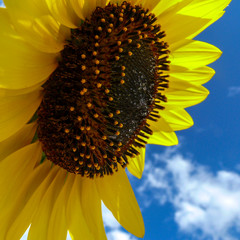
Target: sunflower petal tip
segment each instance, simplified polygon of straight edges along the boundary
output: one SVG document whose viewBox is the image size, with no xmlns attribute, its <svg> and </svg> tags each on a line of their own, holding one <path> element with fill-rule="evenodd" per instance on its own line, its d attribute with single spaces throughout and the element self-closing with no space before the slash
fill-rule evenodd
<svg viewBox="0 0 240 240">
<path fill-rule="evenodd" d="M 135 177 L 139 179 L 143 178 L 142 177 L 142 175 L 143 171 L 137 171 L 134 169 L 132 169 L 129 165 L 127 168 L 130 174 L 131 174 Z"/>
<path fill-rule="evenodd" d="M 188 128 L 189 128 L 193 126 L 194 124 L 194 122 L 192 118 L 190 119 L 189 120 L 188 125 L 189 123 Z"/>
<path fill-rule="evenodd" d="M 205 88 L 205 96 L 207 97 L 210 93 L 210 91 L 209 90 Z"/>
<path fill-rule="evenodd" d="M 139 237 L 139 238 L 143 238 L 145 234 L 145 227 L 142 232 Z"/>
<path fill-rule="evenodd" d="M 142 220 L 139 224 L 138 228 L 140 228 L 136 231 L 138 232 L 134 234 L 135 236 L 139 238 L 143 238 L 145 234 L 145 228 L 143 218 Z"/>
<path fill-rule="evenodd" d="M 133 176 L 137 177 L 139 179 L 143 178 L 142 177 L 143 172 L 139 172 L 139 173 Z"/>
<path fill-rule="evenodd" d="M 176 138 L 175 143 L 172 145 L 178 145 L 179 143 L 179 141 L 177 137 Z"/>
<path fill-rule="evenodd" d="M 213 78 L 214 74 L 215 76 L 216 71 L 212 68 L 210 68 L 210 70 Z"/>
</svg>

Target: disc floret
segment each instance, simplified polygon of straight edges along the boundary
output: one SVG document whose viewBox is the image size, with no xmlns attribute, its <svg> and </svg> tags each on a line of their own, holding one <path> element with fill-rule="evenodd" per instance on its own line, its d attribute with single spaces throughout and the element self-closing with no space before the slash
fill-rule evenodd
<svg viewBox="0 0 240 240">
<path fill-rule="evenodd" d="M 161 102 L 167 100 L 162 92 L 168 85 L 167 75 L 162 74 L 169 68 L 167 44 L 162 39 L 165 35 L 159 25 L 155 25 L 156 17 L 138 5 L 134 6 L 124 1 L 121 5 L 109 4 L 104 8 L 97 7 L 93 14 L 79 28 L 71 30 L 71 37 L 61 54 L 61 60 L 58 67 L 43 87 L 45 94 L 38 113 L 38 135 L 45 153 L 48 159 L 72 173 L 80 174 L 87 177 L 102 176 L 117 171 L 119 165 L 125 168 L 130 158 L 139 154 L 137 149 L 144 146 L 152 132 L 147 120 L 156 121 L 159 116 L 159 110 L 163 109 Z"/>
</svg>

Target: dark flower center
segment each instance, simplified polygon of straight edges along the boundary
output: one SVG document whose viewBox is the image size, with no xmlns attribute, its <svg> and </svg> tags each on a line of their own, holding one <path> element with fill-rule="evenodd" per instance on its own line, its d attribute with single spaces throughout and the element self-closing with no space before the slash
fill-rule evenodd
<svg viewBox="0 0 240 240">
<path fill-rule="evenodd" d="M 42 144 L 42 148 L 48 159 L 72 173 L 80 174 L 91 178 L 100 175 L 111 174 L 118 169 L 119 163 L 123 168 L 127 165 L 129 158 L 134 157 L 139 154 L 137 148 L 145 146 L 147 138 L 152 134 L 147 119 L 154 121 L 158 118 L 158 110 L 162 109 L 161 102 L 166 100 L 165 96 L 160 91 L 167 87 L 166 77 L 161 70 L 168 70 L 168 55 L 167 44 L 160 39 L 164 37 L 159 25 L 153 25 L 156 20 L 155 16 L 140 6 L 133 6 L 125 1 L 119 6 L 115 4 L 109 4 L 104 8 L 98 7 L 92 14 L 91 18 L 86 20 L 79 28 L 71 30 L 71 37 L 61 54 L 61 59 L 58 67 L 43 86 L 45 92 L 44 97 L 38 112 L 38 137 Z"/>
</svg>

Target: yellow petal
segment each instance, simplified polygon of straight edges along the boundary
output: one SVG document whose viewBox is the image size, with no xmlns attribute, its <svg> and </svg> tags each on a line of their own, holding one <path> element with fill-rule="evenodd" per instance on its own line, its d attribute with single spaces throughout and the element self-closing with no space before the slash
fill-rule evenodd
<svg viewBox="0 0 240 240">
<path fill-rule="evenodd" d="M 62 190 L 66 178 L 67 172 L 67 171 L 61 169 L 58 173 L 55 178 L 49 186 L 44 195 L 40 203 L 37 208 L 37 210 L 31 222 L 31 226 L 28 234 L 28 238 L 34 240 L 43 240 L 41 239 L 51 240 L 48 236 L 48 232 L 49 222 L 52 212 L 52 210 L 61 190 Z M 65 228 L 65 232 L 66 230 L 65 236 L 66 238 L 67 233 L 67 229 L 65 225 L 61 226 L 60 224 L 59 228 L 63 227 L 63 232 Z M 58 240 L 58 237 L 54 239 Z"/>
<path fill-rule="evenodd" d="M 21 190 L 17 195 L 10 213 L 6 214 L 6 218 L 5 216 L 7 230 L 8 230 L 6 238 L 2 239 L 11 240 L 20 239 L 29 226 L 32 221 L 33 217 L 37 210 L 41 201 L 49 186 L 52 184 L 59 169 L 59 167 L 55 167 L 51 168 L 51 161 L 46 161 L 42 164 L 41 164 L 28 175 L 26 175 L 26 181 L 24 181 L 22 185 Z"/>
<path fill-rule="evenodd" d="M 18 131 L 29 121 L 36 111 L 41 102 L 42 98 L 42 94 L 41 91 L 35 91 L 30 93 L 22 95 L 2 98 L 0 102 L 0 130 L 1 134 L 0 137 L 0 141 L 2 141 L 7 138 L 9 137 Z"/>
<path fill-rule="evenodd" d="M 192 34 L 193 35 L 188 36 L 188 39 L 193 39 L 195 37 L 207 28 L 212 24 L 217 21 L 217 20 L 223 16 L 224 12 L 225 11 L 223 11 L 219 13 L 206 24 L 201 28 L 197 31 Z"/>
<path fill-rule="evenodd" d="M 216 1 L 210 0 L 194 0 L 188 5 L 180 11 L 182 14 L 199 17 L 208 18 L 214 18 L 214 17 L 225 9 L 231 1 L 232 0 L 220 0 Z"/>
<path fill-rule="evenodd" d="M 145 157 L 145 148 L 140 148 L 136 150 L 140 153 L 140 154 L 134 158 L 130 158 L 129 160 L 129 164 L 127 166 L 128 171 L 133 175 L 138 178 L 140 179 L 142 177 L 143 169 L 144 171 Z"/>
<path fill-rule="evenodd" d="M 224 11 L 223 11 L 228 5 L 231 1 L 232 0 L 220 0 L 216 1 L 208 0 L 194 0 L 184 8 L 182 9 L 181 9 L 180 13 L 185 15 L 198 17 L 199 18 L 210 19 L 210 21 L 205 25 L 189 37 L 190 38 L 192 39 L 204 30 L 210 25 L 212 24 L 220 18 L 226 12 Z M 195 22 L 191 23 L 195 25 Z"/>
<path fill-rule="evenodd" d="M 36 163 L 40 161 L 42 155 L 42 151 L 39 142 L 36 142 L 25 147 L 13 153 L 0 162 L 0 186 L 1 190 L 0 195 L 0 203 L 1 209 L 6 203 L 6 208 L 8 207 L 7 203 L 9 198 L 11 198 L 11 195 L 15 195 L 15 191 L 21 188 L 22 181 L 26 176 L 28 174 L 32 171 Z"/>
<path fill-rule="evenodd" d="M 7 3 L 8 8 L 11 19 L 18 33 L 30 44 L 34 46 L 41 51 L 54 53 L 62 50 L 64 44 L 64 40 L 69 36 L 69 33 L 62 27 L 60 23 L 55 20 L 52 16 L 50 16 L 45 2 L 41 1 L 32 1 L 26 0 L 13 4 L 13 0 L 8 0 Z"/>
<path fill-rule="evenodd" d="M 148 144 L 152 144 L 168 146 L 176 145 L 178 144 L 178 140 L 176 135 L 175 132 L 166 132 L 160 131 L 162 132 L 155 132 L 150 136 L 148 140 L 147 139 Z"/>
<path fill-rule="evenodd" d="M 194 0 L 171 0 L 173 1 L 165 0 L 160 0 L 162 1 L 157 1 L 159 2 L 152 11 L 156 16 L 157 18 L 157 22 L 159 25 L 161 21 L 166 22 L 176 14 L 183 8 L 193 1 Z"/>
<path fill-rule="evenodd" d="M 81 189 L 80 195 L 83 213 L 86 223 L 88 226 L 89 230 L 94 237 L 95 240 L 102 240 L 107 239 L 105 232 L 105 231 L 102 218 L 101 203 L 101 199 L 99 198 L 95 183 L 92 179 L 84 178 L 80 181 L 81 185 L 80 189 Z"/>
<path fill-rule="evenodd" d="M 198 41 L 190 41 L 189 39 L 188 43 L 174 50 L 170 49 L 171 53 L 169 59 L 171 62 L 171 64 L 175 65 L 182 66 L 189 69 L 195 69 L 209 64 L 213 62 L 220 57 L 221 53 L 219 49 L 212 45 L 204 42 Z"/>
<path fill-rule="evenodd" d="M 167 32 L 167 41 L 174 43 L 183 39 L 182 37 L 184 34 L 184 38 L 188 39 L 192 39 L 217 20 L 223 15 L 223 11 L 222 13 L 218 13 L 212 17 L 208 18 L 206 18 L 198 17 L 198 15 L 192 14 L 184 14 L 184 10 L 183 12 L 182 9 L 186 9 L 194 0 L 183 0 L 172 7 L 166 11 L 165 11 L 159 16 L 158 17 L 157 23 L 161 25 L 166 26 L 168 23 L 170 27 L 171 26 L 173 25 L 173 29 L 171 29 L 168 33 L 168 30 L 162 29 Z M 184 32 L 182 36 L 179 31 L 175 33 L 174 32 L 174 27 L 175 27 L 176 30 L 178 23 L 174 24 L 177 26 L 174 26 L 173 22 L 175 19 L 179 24 L 180 29 L 183 25 L 184 27 Z"/>
<path fill-rule="evenodd" d="M 174 43 L 175 43 L 183 39 L 185 39 L 192 35 L 200 29 L 201 29 L 211 20 L 207 19 L 197 18 L 195 17 L 178 14 L 174 14 L 171 18 L 167 19 L 159 17 L 158 21 L 161 25 L 161 29 L 165 32 L 166 36 L 164 39 L 169 45 L 170 46 Z"/>
<path fill-rule="evenodd" d="M 144 237 L 144 225 L 141 213 L 133 191 L 130 184 L 126 174 L 124 170 L 119 166 L 119 171 L 115 173 L 111 176 L 104 176 L 104 178 L 96 179 L 96 183 L 99 194 L 105 205 L 113 214 L 120 224 L 128 231 L 138 237 Z"/>
<path fill-rule="evenodd" d="M 17 41 L 5 43 L 0 39 L 0 43 L 2 47 L 0 55 L 0 88 L 8 88 L 12 89 L 25 88 L 35 85 L 47 79 L 57 66 L 57 61 L 55 55 L 48 54 L 44 54 L 36 51 L 28 46 L 22 46 L 23 48 L 21 50 L 21 42 Z M 10 53 L 8 50 L 10 47 L 12 50 Z"/>
<path fill-rule="evenodd" d="M 37 124 L 36 123 L 33 123 L 25 125 L 22 129 L 21 129 L 13 135 L 0 143 L 0 161 L 12 153 L 25 146 L 31 143 L 34 136 L 37 128 Z"/>
<path fill-rule="evenodd" d="M 166 119 L 160 118 L 158 119 L 156 120 L 158 121 L 147 121 L 148 124 L 150 124 L 150 129 L 154 132 L 164 131 L 165 132 L 172 132 L 173 130 L 165 120 Z M 157 111 L 159 112 L 158 114 L 160 117 L 160 115 L 162 111 Z"/>
<path fill-rule="evenodd" d="M 27 146 L 13 153 L 6 158 L 0 162 L 0 186 L 1 190 L 0 195 L 0 213 L 1 211 L 0 220 L 5 223 L 2 223 L 0 228 L 1 232 L 0 235 L 0 239 L 7 239 L 3 237 L 15 218 L 15 213 L 17 214 L 13 209 L 14 205 L 22 205 L 17 200 L 19 193 L 23 188 L 25 182 L 28 177 L 32 172 L 37 162 L 40 162 L 41 156 L 42 151 L 39 143 L 38 142 Z M 14 214 L 12 219 L 12 213 Z M 24 196 L 27 198 L 27 195 Z"/>
<path fill-rule="evenodd" d="M 96 5 L 103 8 L 111 1 L 109 0 L 97 0 Z"/>
<path fill-rule="evenodd" d="M 170 88 L 166 90 L 165 95 L 167 98 L 167 102 L 162 102 L 161 105 L 165 107 L 183 107 L 183 108 L 195 105 L 205 100 L 209 93 L 209 92 L 205 87 L 201 86 L 190 85 L 189 88 L 182 88 L 177 89 L 177 88 L 170 89 Z"/>
<path fill-rule="evenodd" d="M 51 16 L 50 15 L 47 15 L 32 19 L 26 18 L 18 18 L 15 22 L 15 27 L 20 35 L 30 44 L 39 50 L 44 52 L 51 53 L 57 53 L 61 51 L 66 43 L 66 39 L 70 39 L 70 29 L 62 25 Z"/>
<path fill-rule="evenodd" d="M 120 5 L 120 3 L 121 5 L 124 0 L 110 0 L 110 3 L 116 3 Z M 131 0 L 129 1 L 133 4 L 139 1 L 140 0 Z"/>
<path fill-rule="evenodd" d="M 99 7 L 101 5 L 103 6 L 101 7 L 105 6 L 103 5 L 105 1 L 102 1 L 104 2 L 97 0 L 99 1 L 93 0 L 80 0 L 82 1 L 76 0 L 70 0 L 71 3 L 76 13 L 79 17 L 80 18 L 84 20 L 86 18 L 88 18 L 89 19 L 92 13 L 95 9 L 96 9 L 97 3 Z"/>
<path fill-rule="evenodd" d="M 178 108 L 175 106 L 171 106 L 173 107 L 168 107 L 163 110 L 159 110 L 159 111 L 158 115 L 162 117 L 155 122 L 151 121 L 149 121 L 150 125 L 150 129 L 154 132 L 152 133 L 159 132 L 171 132 L 188 128 L 192 126 L 193 125 L 193 121 L 190 115 L 182 108 Z"/>
<path fill-rule="evenodd" d="M 196 85 L 201 85 L 207 82 L 212 78 L 215 73 L 215 71 L 211 68 L 206 66 L 190 70 L 181 66 L 179 66 L 171 65 L 170 67 L 169 76 L 170 74 L 169 81 L 169 82 L 178 81 L 178 79 L 186 81 Z"/>
<path fill-rule="evenodd" d="M 67 220 L 69 232 L 72 239 L 73 240 L 85 239 L 90 240 L 95 240 L 93 235 L 90 232 L 87 224 L 83 215 L 83 206 L 82 206 L 80 197 L 81 195 L 81 185 L 82 177 L 78 176 L 75 176 L 74 183 L 71 192 L 69 196 L 69 200 L 67 204 Z"/>
<path fill-rule="evenodd" d="M 11 15 L 13 15 L 17 13 L 23 15 L 27 15 L 36 17 L 47 14 L 48 12 L 48 10 L 45 0 L 23 0 L 19 1 L 11 0 L 4 0 L 4 3 L 8 10 Z"/>
<path fill-rule="evenodd" d="M 179 0 L 171 1 L 163 0 L 153 9 L 153 13 L 158 17 L 157 23 L 161 25 L 163 30 L 167 33 L 167 42 L 173 43 L 182 39 L 187 38 L 191 39 L 197 35 L 206 28 L 217 20 L 224 14 L 223 10 L 231 0 L 222 0 L 218 1 L 206 0 L 185 0 L 183 1 Z M 181 30 L 184 25 L 184 31 Z"/>
<path fill-rule="evenodd" d="M 161 117 L 165 119 L 165 120 L 170 126 L 174 131 L 185 129 L 190 127 L 193 125 L 193 121 L 191 117 L 184 109 L 180 108 L 178 109 L 166 109 L 162 111 L 161 112 Z"/>
<path fill-rule="evenodd" d="M 70 0 L 70 2 L 74 10 L 80 19 L 85 20 L 85 19 L 88 14 L 85 13 L 85 9 L 87 8 L 87 2 L 84 0 L 78 1 L 80 0 Z M 92 6 L 90 5 L 89 7 L 91 8 Z"/>
<path fill-rule="evenodd" d="M 4 98 L 5 97 L 21 95 L 32 92 L 38 89 L 42 86 L 43 82 L 41 82 L 37 84 L 30 87 L 18 89 L 12 89 L 4 88 L 0 88 L 0 99 Z"/>
<path fill-rule="evenodd" d="M 47 79 L 57 66 L 57 54 L 44 53 L 39 51 L 32 47 L 28 44 L 26 44 L 13 28 L 9 17 L 5 8 L 0 8 L 0 43 L 1 47 L 0 58 L 0 88 L 8 88 L 13 89 L 26 88 L 37 84 Z"/>
<path fill-rule="evenodd" d="M 45 0 L 48 6 L 48 7 L 52 14 L 54 18 L 62 24 L 70 28 L 75 28 L 80 25 L 80 18 L 76 15 L 75 11 L 74 11 L 70 1 L 66 0 L 57 0 L 59 1 L 53 0 Z"/>
<path fill-rule="evenodd" d="M 148 9 L 150 10 L 148 11 L 152 11 L 161 1 L 157 0 L 151 0 L 153 1 L 146 0 L 142 0 L 144 1 L 138 1 L 140 2 L 144 2 L 142 3 L 143 7 L 143 8 Z"/>
<path fill-rule="evenodd" d="M 196 85 L 192 84 L 189 82 L 184 80 L 176 79 L 172 78 L 172 81 L 169 81 L 169 87 L 166 89 L 165 90 L 166 93 L 169 93 L 181 90 L 185 90 L 197 88 L 201 88 L 203 86 L 201 85 Z"/>
<path fill-rule="evenodd" d="M 74 176 L 71 174 L 69 174 L 59 195 L 54 204 L 49 221 L 48 228 L 48 235 L 46 239 L 53 240 L 53 239 L 60 240 L 66 240 L 67 234 L 67 225 L 66 212 L 66 208 L 69 196 L 70 193 L 73 185 L 74 180 Z"/>
</svg>

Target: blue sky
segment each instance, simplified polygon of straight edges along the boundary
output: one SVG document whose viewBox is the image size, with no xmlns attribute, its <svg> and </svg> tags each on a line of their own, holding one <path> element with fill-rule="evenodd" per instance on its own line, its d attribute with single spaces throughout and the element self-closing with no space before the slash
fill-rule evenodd
<svg viewBox="0 0 240 240">
<path fill-rule="evenodd" d="M 220 48 L 223 52 L 222 57 L 210 66 L 217 72 L 211 81 L 205 85 L 210 91 L 209 97 L 202 103 L 188 109 L 195 123 L 192 128 L 177 133 L 180 144 L 176 147 L 147 146 L 145 171 L 141 180 L 130 177 L 131 182 L 143 214 L 146 231 L 144 240 L 236 240 L 240 239 L 240 137 L 240 110 L 239 106 L 240 98 L 240 63 L 239 59 L 240 53 L 239 41 L 240 37 L 240 21 L 239 17 L 240 5 L 240 0 L 233 0 L 223 17 L 198 36 L 197 39 L 208 42 Z M 104 220 L 109 240 L 138 240 L 136 238 L 122 229 L 105 207 L 103 210 Z M 25 235 L 22 239 L 26 239 Z"/>
</svg>

